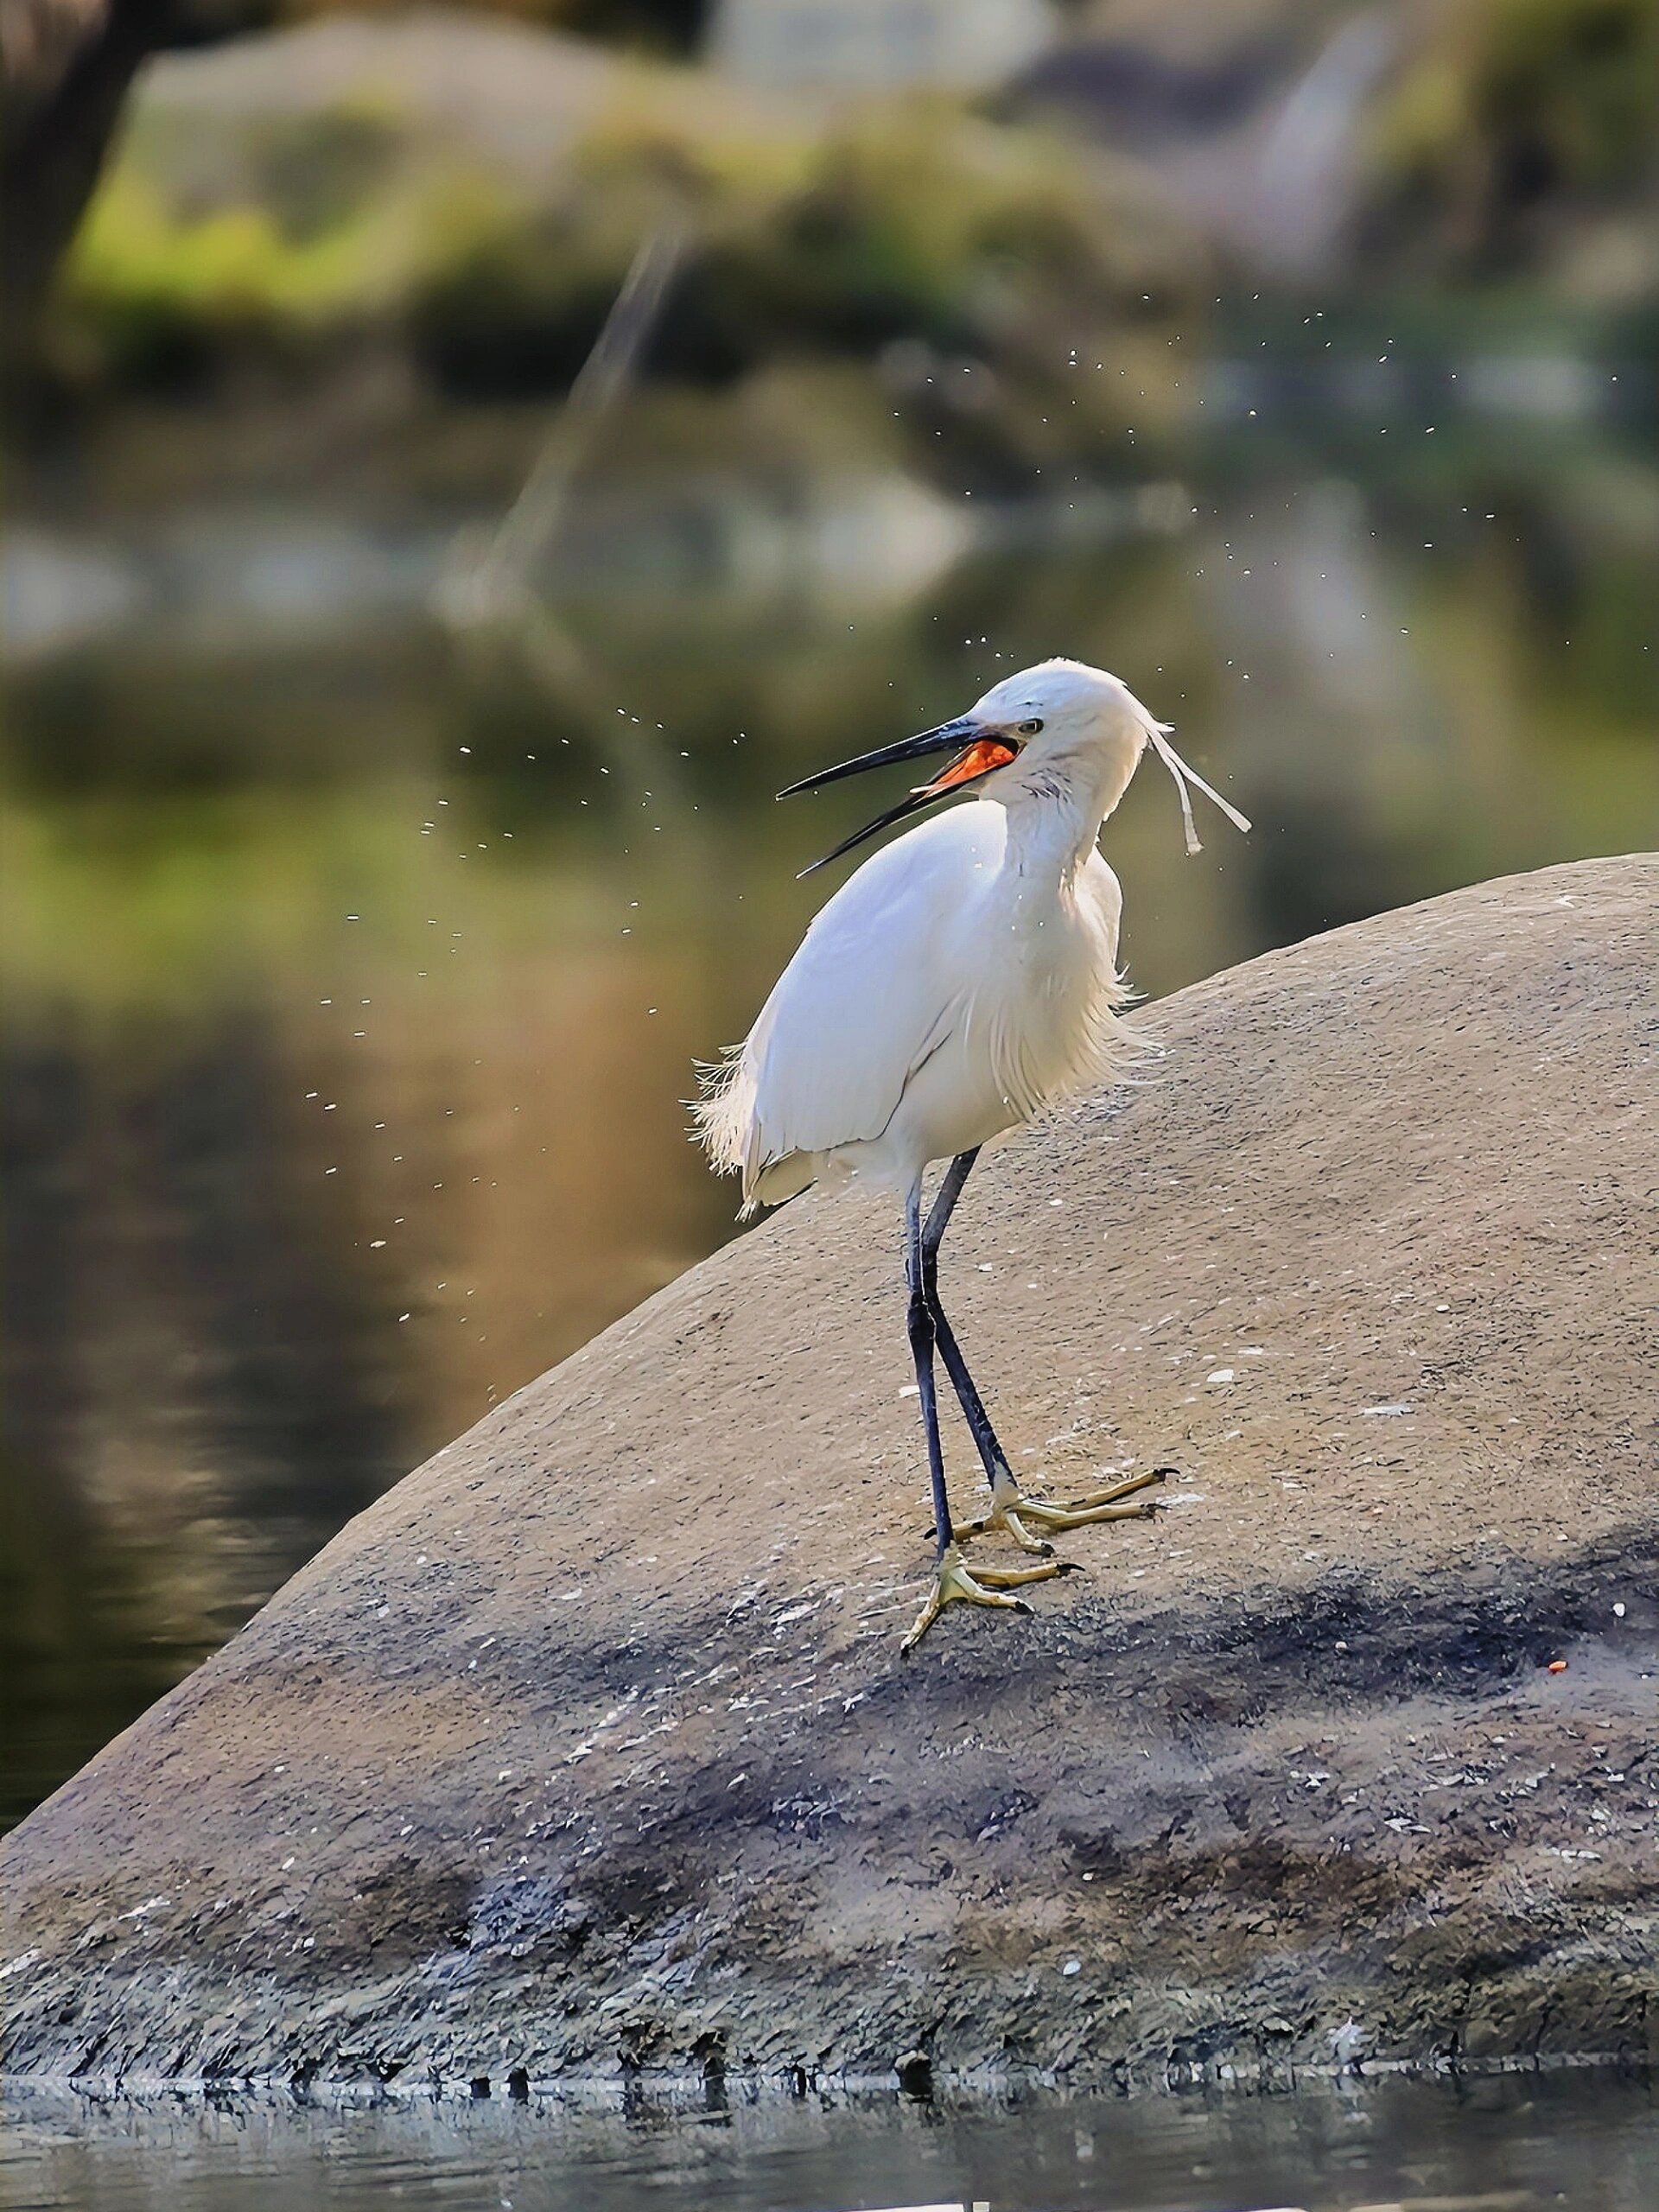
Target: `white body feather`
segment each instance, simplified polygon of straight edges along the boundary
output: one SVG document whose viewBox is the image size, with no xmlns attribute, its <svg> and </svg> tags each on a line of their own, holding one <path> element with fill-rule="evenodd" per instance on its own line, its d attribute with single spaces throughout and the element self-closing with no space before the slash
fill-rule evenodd
<svg viewBox="0 0 1659 2212">
<path fill-rule="evenodd" d="M 984 799 L 959 805 L 912 830 L 867 861 L 819 913 L 741 1049 L 698 1110 L 715 1166 L 741 1173 L 745 1205 L 777 1204 L 831 1172 L 903 1192 L 928 1162 L 965 1151 L 1028 1119 L 1052 1100 L 1122 1071 L 1136 1043 L 1117 1013 L 1130 995 L 1116 969 L 1122 894 L 1116 877 L 1095 849 L 1059 851 L 1068 823 L 1012 816 L 1005 805 Z"/>
<path fill-rule="evenodd" d="M 1244 829 L 1249 823 L 1180 760 L 1160 725 L 1115 676 L 1062 659 L 1002 680 L 962 721 L 998 734 L 1012 759 L 976 783 L 981 796 L 925 822 L 869 858 L 824 906 L 772 993 L 746 1042 L 710 1075 L 696 1119 L 715 1166 L 741 1174 L 745 1209 L 779 1203 L 825 1176 L 845 1175 L 908 1193 L 928 1163 L 976 1147 L 1068 1093 L 1123 1072 L 1140 1045 L 1118 1013 L 1130 995 L 1117 970 L 1121 890 L 1096 841 L 1150 743 L 1178 782 L 1189 850 L 1197 850 L 1186 779 Z"/>
</svg>

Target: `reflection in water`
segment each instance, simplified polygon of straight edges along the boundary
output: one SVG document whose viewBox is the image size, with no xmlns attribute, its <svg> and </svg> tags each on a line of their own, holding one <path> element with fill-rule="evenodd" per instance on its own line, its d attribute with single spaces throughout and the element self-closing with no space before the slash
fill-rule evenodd
<svg viewBox="0 0 1659 2212">
<path fill-rule="evenodd" d="M 1281 941 L 1480 876 L 1659 841 L 1650 565 L 1659 538 L 1659 478 L 1640 454 L 1453 454 L 1355 482 L 1293 453 L 1252 472 L 1218 453 L 1198 486 L 1053 507 L 938 528 L 926 494 L 780 523 L 774 486 L 747 551 L 740 493 L 723 482 L 701 590 L 690 493 L 664 494 L 670 549 L 654 572 L 633 507 L 597 582 L 570 567 L 556 578 L 569 660 L 537 669 L 487 639 L 449 637 L 421 607 L 442 533 L 371 534 L 335 516 L 222 518 L 158 599 L 140 536 L 40 524 L 13 561 L 24 607 L 3 773 L 9 1361 L 3 1658 L 13 1692 L 0 1806 L 13 1819 L 249 1613 L 332 1529 L 422 1456 L 731 1232 L 732 1194 L 711 1184 L 683 1137 L 691 1059 L 741 1034 L 823 889 L 793 880 L 863 803 L 836 790 L 778 810 L 769 795 L 801 770 L 959 710 L 997 675 L 1058 648 L 1119 669 L 1259 826 L 1185 862 L 1171 793 L 1141 779 L 1106 840 L 1125 882 L 1131 975 L 1154 996 Z M 384 588 L 345 589 L 331 620 L 293 588 L 285 548 L 325 537 L 346 580 L 373 553 Z M 892 546 L 861 572 L 845 548 L 858 513 Z"/>
<path fill-rule="evenodd" d="M 328 2205 L 347 2212 L 396 2196 L 414 2207 L 538 2208 L 538 2212 L 632 2212 L 642 2202 L 744 2212 L 826 2212 L 830 2207 L 988 2204 L 995 2212 L 1224 2212 L 1251 2205 L 1433 2212 L 1522 2212 L 1562 2202 L 1576 2212 L 1649 2212 L 1659 2152 L 1659 2120 L 1648 2087 L 1604 2075 L 1556 2073 L 1522 2077 L 1313 2082 L 1289 2093 L 1069 2097 L 1045 2092 L 919 2103 L 896 2095 L 809 2095 L 790 2103 L 712 2093 L 700 2106 L 671 2112 L 635 2097 L 606 2109 L 451 2100 L 352 2109 L 229 2097 L 219 2106 L 19 2095 L 11 2109 L 0 2176 L 4 2201 L 73 2212 L 131 2212 L 164 2200 L 178 2212 L 214 2212 L 226 2202 L 279 2212 Z"/>
</svg>

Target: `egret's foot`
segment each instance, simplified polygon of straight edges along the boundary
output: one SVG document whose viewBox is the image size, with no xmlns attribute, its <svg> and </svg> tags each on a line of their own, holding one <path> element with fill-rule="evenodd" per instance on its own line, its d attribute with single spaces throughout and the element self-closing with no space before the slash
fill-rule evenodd
<svg viewBox="0 0 1659 2212">
<path fill-rule="evenodd" d="M 1177 1470 L 1161 1466 L 1061 1503 L 1025 1497 L 1012 1480 L 994 1486 L 990 1511 L 976 1520 L 957 1523 L 956 1533 L 960 1540 L 992 1533 L 1004 1533 L 1023 1550 L 1046 1554 L 1052 1548 L 1024 1525 L 1028 1522 L 1045 1530 L 1062 1531 L 1101 1522 L 1153 1517 L 1161 1508 L 1160 1500 L 1136 1498 L 1135 1494 L 1162 1483 Z"/>
<path fill-rule="evenodd" d="M 911 1651 L 948 1604 L 956 1601 L 1029 1613 L 1031 1608 L 1022 1599 L 1004 1594 L 1007 1590 L 1080 1570 L 1075 1562 L 1051 1560 L 1037 1566 L 1009 1568 L 982 1567 L 970 1575 L 954 1541 L 939 1559 L 934 1582 L 917 1621 L 900 1645 L 902 1654 Z"/>
</svg>

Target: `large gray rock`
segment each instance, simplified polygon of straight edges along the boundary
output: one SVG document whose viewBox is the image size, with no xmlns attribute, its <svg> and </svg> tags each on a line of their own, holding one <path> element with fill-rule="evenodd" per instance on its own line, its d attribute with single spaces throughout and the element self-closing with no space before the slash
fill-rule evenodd
<svg viewBox="0 0 1659 2212">
<path fill-rule="evenodd" d="M 925 1565 L 919 1441 L 904 1345 L 895 1222 L 879 1208 L 809 1199 L 698 1268 L 496 1413 L 356 1520 L 231 1643 L 22 1824 L 0 1857 L 10 2070 L 105 2077 L 543 2078 L 636 2067 L 883 2070 L 918 2050 L 938 2065 L 1113 2065 L 1637 2049 L 1654 2019 L 1659 1501 L 1656 1476 L 1659 862 L 1593 861 L 1478 887 L 1250 963 L 1154 1010 L 1170 1053 L 1148 1084 L 1091 1100 L 987 1160 L 945 1250 L 945 1287 L 1019 1467 L 1062 1493 L 1125 1458 L 1179 1463 L 1168 1515 L 1069 1538 L 1090 1574 L 1039 1588 L 1030 1619 L 952 1611 L 910 1661 L 897 1653 Z"/>
</svg>

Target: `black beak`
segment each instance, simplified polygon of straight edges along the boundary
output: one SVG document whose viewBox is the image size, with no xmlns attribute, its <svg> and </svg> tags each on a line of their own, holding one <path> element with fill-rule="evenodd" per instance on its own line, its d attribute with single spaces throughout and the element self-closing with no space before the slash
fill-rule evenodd
<svg viewBox="0 0 1659 2212">
<path fill-rule="evenodd" d="M 779 800 L 873 769 L 953 750 L 963 757 L 946 775 L 912 791 L 799 873 L 802 877 L 816 871 L 894 823 L 992 772 L 1014 757 L 1014 748 L 996 743 L 972 720 L 964 716 L 804 778 L 777 794 Z M 982 747 L 988 756 L 994 746 L 997 757 L 988 757 L 982 766 L 969 761 Z M 956 773 L 957 768 L 968 768 L 969 773 Z"/>
<path fill-rule="evenodd" d="M 969 718 L 963 717 L 813 774 L 789 785 L 775 796 L 780 799 L 890 764 L 928 756 L 970 743 L 979 732 Z"/>
</svg>

